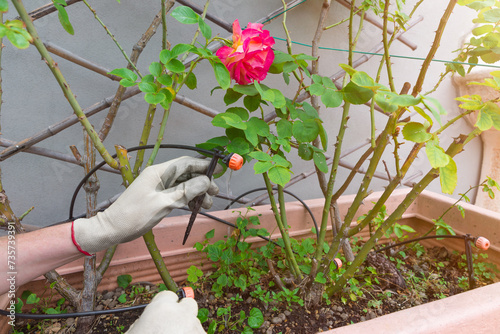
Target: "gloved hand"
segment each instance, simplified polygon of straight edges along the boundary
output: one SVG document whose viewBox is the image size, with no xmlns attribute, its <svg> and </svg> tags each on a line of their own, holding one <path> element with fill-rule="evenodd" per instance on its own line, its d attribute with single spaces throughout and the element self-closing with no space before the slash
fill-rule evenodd
<svg viewBox="0 0 500 334">
<path fill-rule="evenodd" d="M 176 294 L 171 291 L 162 291 L 154 297 L 150 304 L 146 308 L 141 316 L 129 329 L 125 334 L 206 334 L 197 316 L 198 310 L 198 306 L 195 300 L 191 298 L 184 298 L 179 302 Z"/>
<path fill-rule="evenodd" d="M 204 199 L 202 208 L 210 208 L 212 204 L 212 197 L 218 193 L 218 188 L 205 174 L 210 163 L 209 159 L 205 160 L 189 157 L 182 157 L 164 163 L 147 167 L 109 208 L 88 219 L 78 219 L 73 222 L 72 231 L 73 243 L 84 253 L 94 253 L 114 245 L 135 239 L 143 235 L 174 209 L 185 206 L 198 195 L 207 194 Z"/>
</svg>

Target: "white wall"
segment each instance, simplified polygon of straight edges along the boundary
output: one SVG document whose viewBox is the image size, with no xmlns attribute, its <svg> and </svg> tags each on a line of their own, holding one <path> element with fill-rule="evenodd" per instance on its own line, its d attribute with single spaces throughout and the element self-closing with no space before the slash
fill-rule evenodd
<svg viewBox="0 0 500 334">
<path fill-rule="evenodd" d="M 27 138 L 73 113 L 33 45 L 26 50 L 17 50 L 5 41 L 2 58 L 3 102 L 1 114 L 2 136 L 7 139 L 17 141 Z M 3 185 L 18 216 L 32 206 L 36 209 L 26 217 L 25 223 L 43 226 L 67 218 L 70 197 L 83 172 L 80 167 L 25 153 L 21 153 L 1 163 Z M 43 41 L 49 41 L 109 69 L 125 67 L 126 62 L 117 48 L 82 2 L 68 8 L 71 21 L 75 29 L 75 37 L 64 32 L 54 13 L 35 22 Z M 91 1 L 98 14 L 116 36 L 127 54 L 149 25 L 160 6 L 159 1 L 142 1 L 122 0 L 120 4 L 110 1 Z M 174 103 L 163 142 L 193 145 L 222 133 L 221 129 L 209 126 L 210 118 Z M 119 85 L 106 78 L 54 56 L 83 109 L 114 94 Z M 147 108 L 142 96 L 138 95 L 123 103 L 113 128 L 105 143 L 109 151 L 114 152 L 113 145 L 118 144 L 128 147 L 137 145 Z M 447 2 L 427 0 L 415 14 L 424 16 L 423 21 L 404 35 L 419 45 L 415 52 L 396 41 L 390 53 L 424 58 L 434 38 L 434 33 Z M 211 3 L 209 11 L 229 22 L 238 18 L 242 26 L 263 16 L 282 5 L 280 0 L 267 1 L 219 0 Z M 321 1 L 310 0 L 288 14 L 288 24 L 293 40 L 309 44 L 316 27 Z M 473 11 L 457 6 L 435 58 L 451 60 L 455 56 L 452 51 L 460 47 L 460 38 L 470 30 Z M 216 84 L 209 66 L 201 64 L 198 69 L 198 89 L 194 92 L 184 89 L 180 93 L 219 111 L 225 110 L 220 91 L 210 95 L 210 91 Z M 459 182 L 458 193 L 477 183 L 481 151 L 480 140 L 474 140 L 456 160 L 459 167 Z M 219 182 L 222 191 L 236 195 L 264 184 L 259 176 L 254 176 L 251 165 L 247 165 L 239 172 L 223 177 Z M 345 148 L 362 143 L 369 135 L 369 116 L 366 106 L 352 108 Z M 83 151 L 82 128 L 77 124 L 38 145 L 69 154 L 69 145 L 75 145 Z M 392 58 L 395 85 L 398 89 L 407 81 L 414 84 L 423 61 Z M 458 113 L 455 90 L 448 78 L 432 96 L 439 98 L 451 117 Z M 338 71 L 338 63 L 347 61 L 345 52 L 333 51 L 322 51 L 320 73 L 328 76 Z M 347 29 L 345 24 L 325 33 L 321 45 L 327 47 L 347 49 Z M 101 172 L 99 178 L 101 185 L 99 200 L 103 201 L 122 189 L 119 176 Z M 358 50 L 368 50 L 381 41 L 381 31 L 366 21 L 359 42 Z M 138 67 L 146 73 L 149 62 L 157 60 L 161 44 L 161 35 L 158 31 L 140 58 Z M 323 110 L 324 126 L 329 129 L 330 149 L 331 154 L 339 122 L 340 108 Z M 303 199 L 320 196 L 316 178 L 312 177 L 289 188 Z M 190 41 L 194 29 L 178 24 L 169 18 L 169 40 L 173 43 Z M 444 69 L 444 64 L 436 62 L 430 68 L 423 91 L 431 89 Z M 328 23 L 334 23 L 347 16 L 348 10 L 334 2 L 328 19 Z M 460 121 L 443 135 L 448 144 L 453 136 L 471 130 L 465 121 Z M 375 76 L 380 57 L 376 56 L 359 68 Z M 419 155 L 419 159 L 408 175 L 428 170 L 429 166 L 424 155 Z M 280 18 L 265 27 L 276 37 L 284 37 Z M 295 174 L 312 170 L 312 163 L 294 160 Z M 106 112 L 105 111 L 89 119 L 99 130 Z M 157 163 L 185 152 L 160 152 Z M 31 10 L 45 4 L 47 0 L 36 0 L 24 3 Z M 162 112 L 158 111 L 151 137 L 156 136 Z M 341 168 L 336 185 L 340 186 L 349 171 Z M 382 130 L 386 117 L 377 113 L 377 129 Z M 385 182 L 375 178 L 371 189 L 379 191 Z M 392 171 L 393 161 L 392 152 L 387 152 L 384 158 Z M 308 47 L 294 46 L 294 52 L 311 53 Z M 226 32 L 212 24 L 213 32 L 228 36 Z M 84 196 L 80 196 L 78 213 L 83 213 Z M 268 77 L 265 84 L 279 83 L 279 78 Z M 360 152 L 345 159 L 354 164 Z M 429 188 L 439 192 L 439 182 L 434 182 Z M 226 201 L 218 201 L 214 208 L 225 207 Z M 284 49 L 284 43 L 277 41 L 276 48 Z M 347 193 L 355 193 L 356 187 L 352 184 Z M 406 153 L 412 144 L 405 144 L 402 151 Z M 7 17 L 14 17 L 14 8 Z M 203 1 L 192 1 L 202 6 Z M 379 171 L 385 173 L 382 166 Z"/>
</svg>

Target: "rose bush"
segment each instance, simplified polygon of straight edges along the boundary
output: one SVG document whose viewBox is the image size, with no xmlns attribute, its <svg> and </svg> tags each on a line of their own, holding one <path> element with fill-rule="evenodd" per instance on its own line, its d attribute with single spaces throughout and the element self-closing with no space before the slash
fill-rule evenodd
<svg viewBox="0 0 500 334">
<path fill-rule="evenodd" d="M 229 71 L 231 78 L 241 85 L 245 85 L 253 82 L 254 80 L 261 81 L 265 79 L 274 59 L 274 53 L 271 47 L 276 43 L 267 30 L 262 30 L 263 25 L 258 23 L 249 23 L 247 28 L 242 31 L 238 19 L 233 22 L 233 46 L 224 46 L 219 49 L 216 54 Z"/>
</svg>

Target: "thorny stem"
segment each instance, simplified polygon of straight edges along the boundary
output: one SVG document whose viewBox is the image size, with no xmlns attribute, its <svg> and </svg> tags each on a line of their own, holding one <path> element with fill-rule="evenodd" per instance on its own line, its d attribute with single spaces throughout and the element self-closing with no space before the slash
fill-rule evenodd
<svg viewBox="0 0 500 334">
<path fill-rule="evenodd" d="M 333 159 L 330 175 L 328 183 L 327 192 L 325 198 L 325 202 L 322 213 L 321 228 L 320 226 L 319 236 L 316 248 L 316 252 L 315 257 L 317 261 L 320 261 L 323 254 L 323 244 L 325 239 L 328 223 L 328 219 L 330 211 L 330 207 L 332 204 L 332 197 L 339 164 L 343 140 L 347 126 L 348 116 L 350 109 L 350 103 L 345 101 L 343 108 L 342 120 L 337 138 L 336 146 Z"/>
<path fill-rule="evenodd" d="M 311 54 L 315 59 L 311 62 L 312 67 L 311 74 L 313 75 L 319 73 L 319 44 L 322 34 L 324 30 L 323 28 L 331 5 L 331 0 L 324 0 L 317 26 L 316 32 L 312 41 L 312 47 Z M 324 173 L 315 166 L 316 171 L 319 183 L 324 195 L 326 195 L 327 181 Z M 311 104 L 320 115 L 319 97 L 311 94 Z M 314 146 L 318 147 L 320 146 L 320 142 L 318 138 L 313 142 Z M 301 89 L 299 89 L 296 94 L 295 100 L 298 96 Z M 311 84 L 313 83 L 311 78 Z"/>
<path fill-rule="evenodd" d="M 299 268 L 292 250 L 291 244 L 288 232 L 288 227 L 283 224 L 282 219 L 280 215 L 280 211 L 277 207 L 273 192 L 273 188 L 270 180 L 266 171 L 263 175 L 269 197 L 273 213 L 282 237 L 285 248 L 285 256 L 292 274 L 297 278 L 301 276 Z M 281 196 L 283 196 L 283 190 L 281 187 Z M 284 205 L 281 209 L 285 210 Z M 281 201 L 280 204 L 281 207 Z"/>
<path fill-rule="evenodd" d="M 323 255 L 323 244 L 325 239 L 328 223 L 328 219 L 330 215 L 330 208 L 332 204 L 334 187 L 341 155 L 344 136 L 346 131 L 350 108 L 351 104 L 345 100 L 344 104 L 341 123 L 337 137 L 337 141 L 335 145 L 335 150 L 332 165 L 325 196 L 325 202 L 322 213 L 321 226 L 317 243 L 315 257 L 317 261 L 320 261 Z M 353 0 L 351 4 L 349 31 L 349 65 L 352 65 L 352 57 L 355 46 L 361 30 L 361 26 L 363 21 L 363 16 L 360 22 L 360 28 L 356 37 L 353 37 L 353 25 L 352 25 L 354 14 L 355 0 Z M 343 86 L 347 84 L 348 77 L 345 75 Z"/>
<path fill-rule="evenodd" d="M 392 67 L 390 58 L 389 47 L 387 36 L 388 13 L 389 8 L 390 4 L 390 0 L 386 0 L 384 7 L 383 22 L 383 32 L 382 30 L 383 38 L 384 52 L 384 56 L 387 72 L 390 88 L 392 92 L 395 92 L 394 82 L 392 72 Z"/>
<path fill-rule="evenodd" d="M 346 18 L 336 23 L 329 26 L 324 27 L 323 30 L 327 30 L 335 27 L 350 20 L 350 18 Z M 354 12 L 355 15 L 359 13 L 359 12 L 363 9 L 359 8 Z"/>
<path fill-rule="evenodd" d="M 87 0 L 82 0 L 85 4 L 93 14 L 95 18 L 101 25 L 104 28 L 106 32 L 112 39 L 123 55 L 129 64 L 134 70 L 137 73 L 140 78 L 142 78 L 142 75 L 135 65 L 131 60 L 123 49 L 120 44 L 116 39 L 115 37 L 103 22 L 98 16 L 96 12 L 90 5 Z"/>
<path fill-rule="evenodd" d="M 156 112 L 157 106 L 153 104 L 150 104 L 148 110 L 144 125 L 142 134 L 139 143 L 140 146 L 147 144 L 149 136 L 151 131 L 152 125 L 154 118 Z M 133 173 L 136 177 L 139 173 L 139 171 L 143 163 L 144 158 L 145 150 L 139 150 L 136 155 L 136 159 L 134 164 Z"/>
<path fill-rule="evenodd" d="M 109 166 L 116 169 L 118 164 L 107 151 L 95 130 L 83 112 L 69 86 L 57 65 L 41 41 L 35 28 L 21 0 L 12 0 L 13 4 L 24 22 L 27 30 L 33 38 L 33 43 L 53 74 L 60 86 L 66 98 L 70 104 L 74 112 L 92 140 L 93 143 L 99 153 Z"/>
<path fill-rule="evenodd" d="M 104 141 L 111 128 L 119 108 L 121 104 L 123 95 L 126 91 L 126 87 L 120 85 L 118 88 L 105 120 L 99 134 L 101 141 Z M 133 48 L 130 59 L 134 65 L 136 65 L 139 57 L 149 41 L 155 33 L 161 21 L 161 13 L 159 12 L 155 17 L 147 30 Z M 132 67 L 129 63 L 126 67 L 132 71 Z M 172 6 L 170 4 L 169 10 Z"/>
<path fill-rule="evenodd" d="M 429 67 L 440 45 L 440 43 L 444 30 L 452 12 L 458 0 L 450 0 L 446 9 L 442 17 L 441 17 L 439 25 L 434 38 L 433 44 L 423 64 L 413 90 L 411 94 L 415 97 L 419 94 L 422 89 L 423 83 Z"/>
<path fill-rule="evenodd" d="M 426 96 L 434 92 L 435 92 L 442 82 L 446 77 L 448 74 L 454 72 L 450 69 L 447 69 L 445 72 L 441 73 L 440 77 L 438 81 L 434 87 L 429 91 L 423 94 L 425 96 Z"/>
<path fill-rule="evenodd" d="M 155 242 L 154 235 L 151 230 L 142 236 L 145 242 L 145 243 L 159 273 L 168 289 L 172 291 L 177 291 L 177 285 L 171 276 L 164 262 L 160 252 Z M 127 151 L 122 147 L 117 147 L 117 155 L 120 162 L 120 169 L 127 186 L 133 182 L 133 177 L 127 155 Z"/>
<path fill-rule="evenodd" d="M 205 19 L 209 4 L 210 4 L 210 0 L 207 0 L 203 9 L 203 11 L 201 17 L 204 21 Z M 191 42 L 191 45 L 194 45 L 196 42 L 200 32 L 200 29 L 199 26 L 195 33 Z M 186 58 L 187 58 L 189 54 L 187 53 L 183 55 L 183 56 L 181 59 L 182 62 L 184 62 Z"/>
<path fill-rule="evenodd" d="M 377 242 L 383 235 L 387 229 L 399 219 L 409 206 L 417 197 L 433 180 L 439 176 L 439 169 L 431 169 L 422 179 L 420 182 L 415 185 L 396 209 L 377 230 L 371 238 L 363 245 L 356 258 L 336 283 L 334 287 L 327 289 L 327 294 L 330 296 L 339 291 L 344 287 L 350 277 L 352 277 L 364 260 L 369 252 L 373 249 Z M 454 157 L 457 154 L 462 151 L 464 146 L 471 140 L 480 134 L 480 130 L 476 129 L 467 136 L 461 135 L 455 139 L 446 152 L 450 157 Z"/>
<path fill-rule="evenodd" d="M 436 221 L 438 221 L 442 220 L 445 215 L 453 208 L 459 203 L 466 198 L 467 193 L 486 184 L 488 181 L 488 179 L 485 179 L 484 181 L 479 184 L 475 186 L 471 186 L 465 193 L 459 195 L 461 195 L 459 199 L 446 209 L 441 215 L 441 216 L 436 219 Z M 433 226 L 429 231 L 422 235 L 424 237 L 428 235 L 433 231 L 435 230 L 435 226 Z"/>
<path fill-rule="evenodd" d="M 161 144 L 163 140 L 163 138 L 167 123 L 170 112 L 170 110 L 171 104 L 169 104 L 168 108 L 164 109 L 164 112 L 157 138 L 156 142 L 148 161 L 146 165 L 146 167 L 151 166 L 154 162 L 158 153 Z"/>
<path fill-rule="evenodd" d="M 167 35 L 167 31 L 166 14 L 169 9 L 167 9 L 166 0 L 161 0 L 161 13 L 162 33 L 162 49 L 167 49 L 168 44 Z M 171 9 L 175 1 L 169 1 L 169 5 Z"/>
</svg>

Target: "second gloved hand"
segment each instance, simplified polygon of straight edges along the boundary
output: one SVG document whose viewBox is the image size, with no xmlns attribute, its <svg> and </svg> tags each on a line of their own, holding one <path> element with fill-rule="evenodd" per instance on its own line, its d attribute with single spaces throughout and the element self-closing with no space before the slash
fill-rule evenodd
<svg viewBox="0 0 500 334">
<path fill-rule="evenodd" d="M 182 157 L 167 162 L 146 168 L 115 202 L 107 209 L 88 219 L 78 219 L 74 221 L 72 235 L 74 243 L 84 252 L 93 253 L 106 249 L 114 245 L 135 239 L 143 235 L 174 209 L 184 207 L 198 195 L 206 194 L 203 203 L 203 208 L 210 208 L 212 204 L 212 197 L 218 193 L 218 187 L 205 174 L 210 163 L 209 159 L 205 160 L 189 157 Z"/>
</svg>

